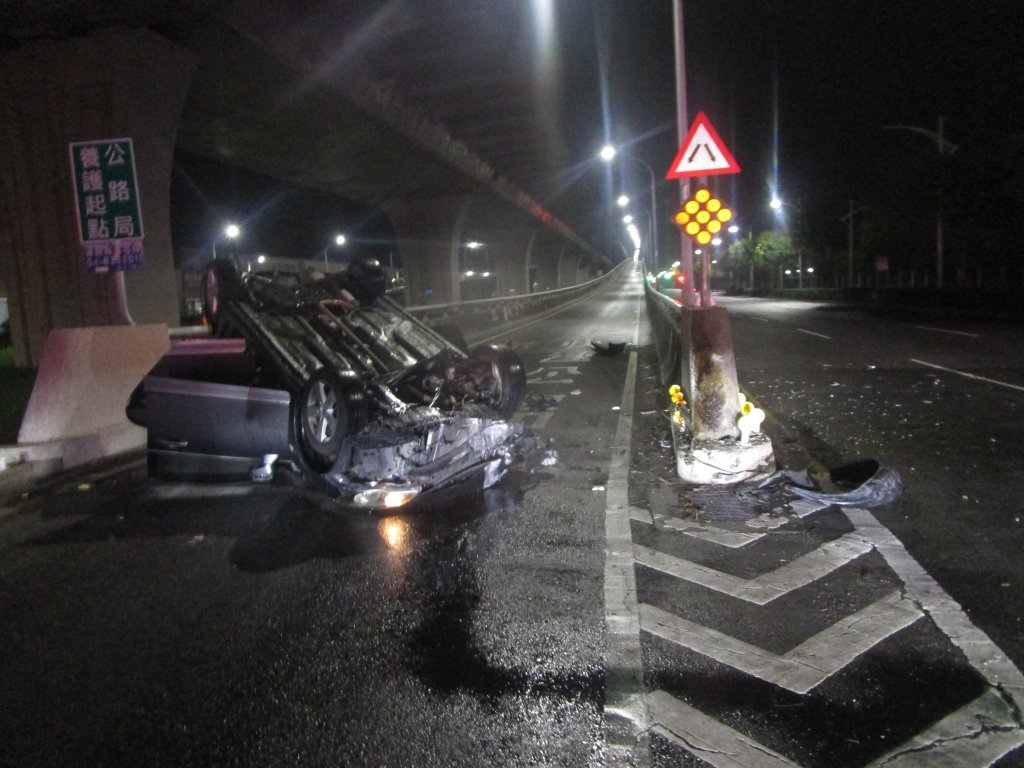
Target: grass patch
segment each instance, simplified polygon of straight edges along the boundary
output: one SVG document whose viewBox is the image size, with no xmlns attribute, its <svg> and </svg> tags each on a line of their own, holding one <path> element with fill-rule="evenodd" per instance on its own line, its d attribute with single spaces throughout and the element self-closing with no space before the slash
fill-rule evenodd
<svg viewBox="0 0 1024 768">
<path fill-rule="evenodd" d="M 13 347 L 0 348 L 0 445 L 16 444 L 19 429 L 32 389 L 36 375 L 36 369 L 14 367 Z"/>
</svg>

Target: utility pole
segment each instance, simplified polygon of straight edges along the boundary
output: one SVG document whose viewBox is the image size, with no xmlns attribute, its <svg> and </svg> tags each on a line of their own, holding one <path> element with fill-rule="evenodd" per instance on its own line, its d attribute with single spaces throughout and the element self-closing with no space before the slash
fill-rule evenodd
<svg viewBox="0 0 1024 768">
<path fill-rule="evenodd" d="M 689 124 L 687 112 L 687 100 L 683 0 L 674 0 L 673 5 L 675 40 L 678 142 L 681 147 L 686 138 Z M 685 235 L 681 239 L 680 265 L 681 271 L 686 277 L 683 294 L 684 304 L 692 304 L 694 273 L 692 242 Z M 689 194 L 689 186 L 686 179 L 680 179 L 680 205 L 686 204 Z"/>
<path fill-rule="evenodd" d="M 884 126 L 885 129 L 893 129 L 908 130 L 923 135 L 936 142 L 941 165 L 943 156 L 951 155 L 959 148 L 944 138 L 944 119 L 941 115 L 938 119 L 937 131 L 931 131 L 921 127 L 900 125 L 894 126 Z M 944 252 L 943 219 L 942 214 L 942 191 L 940 186 L 936 215 L 936 287 L 941 290 L 943 286 Z M 940 180 L 942 171 L 940 164 Z"/>
<path fill-rule="evenodd" d="M 854 249 L 854 215 L 866 209 L 865 207 L 855 209 L 853 199 L 849 200 L 849 212 L 839 219 L 848 223 L 848 251 L 847 288 L 853 287 L 853 277 L 854 271 L 853 267 Z"/>
</svg>

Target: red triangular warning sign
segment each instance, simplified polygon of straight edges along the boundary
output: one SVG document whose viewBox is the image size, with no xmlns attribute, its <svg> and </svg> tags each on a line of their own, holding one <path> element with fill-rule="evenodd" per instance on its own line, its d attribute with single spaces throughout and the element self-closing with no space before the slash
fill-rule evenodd
<svg viewBox="0 0 1024 768">
<path fill-rule="evenodd" d="M 688 134 L 678 154 L 665 177 L 670 179 L 738 173 L 741 169 L 711 123 L 703 112 L 699 112 L 691 126 Z"/>
</svg>

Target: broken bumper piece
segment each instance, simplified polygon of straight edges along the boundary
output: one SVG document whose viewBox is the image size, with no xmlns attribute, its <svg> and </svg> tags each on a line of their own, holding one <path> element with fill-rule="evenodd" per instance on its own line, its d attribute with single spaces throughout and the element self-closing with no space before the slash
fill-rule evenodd
<svg viewBox="0 0 1024 768">
<path fill-rule="evenodd" d="M 350 439 L 335 470 L 324 477 L 338 492 L 341 501 L 364 509 L 391 509 L 406 506 L 419 497 L 458 483 L 466 483 L 479 474 L 474 490 L 485 490 L 498 482 L 518 456 L 518 444 L 523 432 L 521 424 L 482 416 L 441 418 L 430 428 L 424 430 L 422 424 L 404 440 L 397 440 L 395 435 L 369 432 Z"/>
</svg>

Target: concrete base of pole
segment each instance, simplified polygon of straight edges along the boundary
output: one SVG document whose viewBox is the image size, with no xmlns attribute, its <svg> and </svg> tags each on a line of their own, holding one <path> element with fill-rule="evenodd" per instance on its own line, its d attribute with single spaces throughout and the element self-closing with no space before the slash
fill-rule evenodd
<svg viewBox="0 0 1024 768">
<path fill-rule="evenodd" d="M 678 475 L 685 482 L 696 484 L 713 484 L 722 485 L 753 481 L 768 478 L 775 470 L 775 461 L 771 441 L 764 433 L 751 434 L 747 445 L 731 438 L 713 441 L 694 441 L 690 443 L 678 436 L 675 441 Z"/>
</svg>

